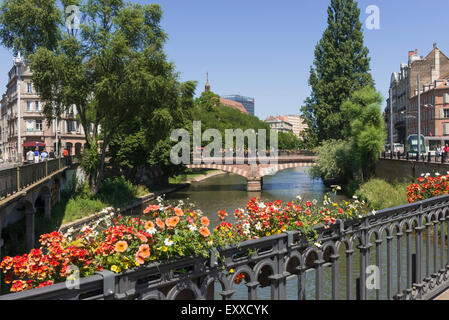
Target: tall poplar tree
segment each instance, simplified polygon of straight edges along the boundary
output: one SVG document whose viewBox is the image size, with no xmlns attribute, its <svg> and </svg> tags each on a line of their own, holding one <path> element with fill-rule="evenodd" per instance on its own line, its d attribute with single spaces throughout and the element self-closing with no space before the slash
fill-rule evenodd
<svg viewBox="0 0 449 320">
<path fill-rule="evenodd" d="M 309 84 L 312 88 L 311 96 L 307 98 L 301 111 L 309 128 L 305 133 L 308 143 L 315 146 L 325 140 L 343 138 L 347 124 L 344 120 L 340 111 L 341 104 L 350 98 L 352 92 L 369 85 L 374 85 L 369 66 L 370 60 L 368 56 L 369 50 L 365 47 L 359 8 L 355 0 L 332 0 L 328 10 L 328 26 L 315 49 L 315 55 L 314 64 L 311 68 L 310 73 Z"/>
</svg>

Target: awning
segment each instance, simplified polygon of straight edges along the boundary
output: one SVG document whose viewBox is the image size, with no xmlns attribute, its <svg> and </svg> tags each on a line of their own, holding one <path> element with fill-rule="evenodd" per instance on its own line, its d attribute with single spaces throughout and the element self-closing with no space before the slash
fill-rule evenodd
<svg viewBox="0 0 449 320">
<path fill-rule="evenodd" d="M 44 147 L 46 146 L 45 143 L 34 141 L 28 141 L 24 143 L 23 142 L 23 147 L 34 147 L 38 146 L 40 147 Z"/>
</svg>

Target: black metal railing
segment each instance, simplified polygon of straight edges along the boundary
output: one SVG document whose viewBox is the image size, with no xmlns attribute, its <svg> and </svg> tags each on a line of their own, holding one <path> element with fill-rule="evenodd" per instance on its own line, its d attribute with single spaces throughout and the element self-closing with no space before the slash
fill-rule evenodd
<svg viewBox="0 0 449 320">
<path fill-rule="evenodd" d="M 157 263 L 119 274 L 108 271 L 80 280 L 78 287 L 72 283 L 63 283 L 19 293 L 4 295 L 0 299 L 10 300 L 33 299 L 240 299 L 244 296 L 250 299 L 336 299 L 356 300 L 379 299 L 404 299 L 417 300 L 434 298 L 449 288 L 449 250 L 447 234 L 449 230 L 449 196 L 445 195 L 416 203 L 388 209 L 349 221 L 341 221 L 329 228 L 322 226 L 316 227 L 318 237 L 314 243 L 309 243 L 297 232 L 285 233 L 242 243 L 237 247 L 227 248 L 219 251 L 220 258 L 213 252 L 210 259 L 190 258 L 164 263 Z M 233 282 L 238 273 L 245 275 L 245 281 L 238 285 Z"/>
<path fill-rule="evenodd" d="M 40 181 L 55 172 L 68 166 L 72 163 L 70 156 L 65 158 L 54 159 L 32 164 L 28 164 L 4 170 L 0 170 L 0 200 L 11 196 L 21 190 Z"/>
<path fill-rule="evenodd" d="M 391 152 L 382 152 L 380 155 L 380 159 L 387 159 L 400 160 L 415 161 L 433 163 L 440 163 L 445 164 L 449 163 L 449 154 L 444 152 L 439 155 L 433 152 L 423 153 L 418 157 L 417 153 L 409 152 L 394 152 L 392 155 Z"/>
</svg>

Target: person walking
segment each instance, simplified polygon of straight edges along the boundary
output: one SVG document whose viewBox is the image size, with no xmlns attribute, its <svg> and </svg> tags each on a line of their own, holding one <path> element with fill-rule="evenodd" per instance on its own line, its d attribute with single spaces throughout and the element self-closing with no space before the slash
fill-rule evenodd
<svg viewBox="0 0 449 320">
<path fill-rule="evenodd" d="M 29 150 L 26 155 L 27 163 L 29 163 L 30 164 L 34 162 L 34 158 L 35 156 L 33 151 L 31 150 Z"/>
<path fill-rule="evenodd" d="M 46 150 L 44 149 L 41 154 L 41 160 L 44 161 L 48 160 L 48 154 Z"/>
<path fill-rule="evenodd" d="M 441 155 L 441 147 L 438 143 L 436 150 L 436 159 L 434 160 L 438 161 Z"/>
<path fill-rule="evenodd" d="M 40 158 L 40 154 L 38 148 L 36 148 L 34 152 L 34 162 L 37 163 L 39 162 Z"/>
<path fill-rule="evenodd" d="M 449 148 L 448 144 L 447 143 L 443 149 L 444 154 L 443 155 L 444 160 L 442 161 L 446 162 L 447 156 L 448 156 Z"/>
</svg>

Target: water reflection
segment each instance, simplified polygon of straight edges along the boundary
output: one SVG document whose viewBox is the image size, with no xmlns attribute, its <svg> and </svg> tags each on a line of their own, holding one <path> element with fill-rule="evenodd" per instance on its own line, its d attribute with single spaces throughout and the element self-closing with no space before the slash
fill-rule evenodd
<svg viewBox="0 0 449 320">
<path fill-rule="evenodd" d="M 265 201 L 272 201 L 276 200 L 287 201 L 295 200 L 297 195 L 301 195 L 305 199 L 322 201 L 324 194 L 330 191 L 320 180 L 315 180 L 311 179 L 307 172 L 308 168 L 294 168 L 279 172 L 273 176 L 268 176 L 264 177 L 263 190 L 260 192 L 246 192 L 246 179 L 237 175 L 227 174 L 213 177 L 201 182 L 194 182 L 189 188 L 167 195 L 166 200 L 180 200 L 192 202 L 206 214 L 215 226 L 218 222 L 217 211 L 222 210 L 232 213 L 239 208 L 245 208 L 247 203 L 251 198 L 256 197 Z M 336 199 L 341 200 L 346 197 L 338 195 Z"/>
</svg>

